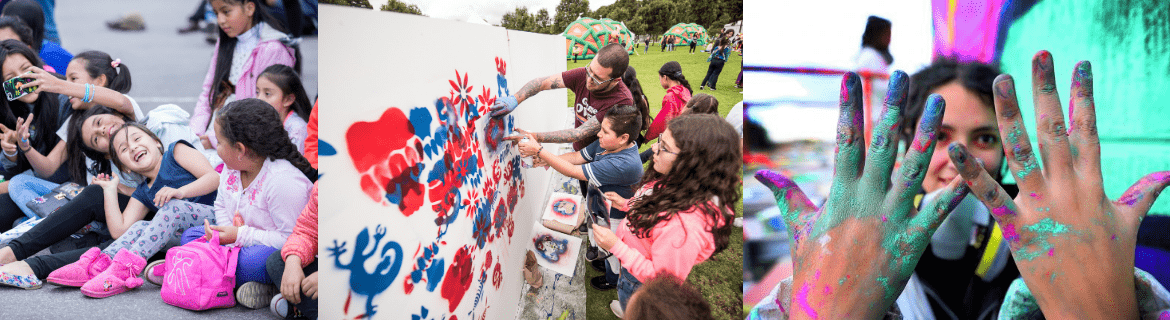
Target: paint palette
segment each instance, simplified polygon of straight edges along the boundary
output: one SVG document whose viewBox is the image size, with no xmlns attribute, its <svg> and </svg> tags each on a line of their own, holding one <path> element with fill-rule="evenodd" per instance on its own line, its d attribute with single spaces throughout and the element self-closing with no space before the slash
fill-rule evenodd
<svg viewBox="0 0 1170 320">
<path fill-rule="evenodd" d="M 546 203 L 542 217 L 543 225 L 547 227 L 566 234 L 570 233 L 580 225 L 584 219 L 584 201 L 580 196 L 556 192 L 552 192 L 548 202 Z"/>
<path fill-rule="evenodd" d="M 580 237 L 568 235 L 545 227 L 538 222 L 533 228 L 532 235 L 532 239 L 526 247 L 536 253 L 536 259 L 539 265 L 554 271 L 569 276 L 573 276 L 582 243 L 582 239 Z"/>
</svg>

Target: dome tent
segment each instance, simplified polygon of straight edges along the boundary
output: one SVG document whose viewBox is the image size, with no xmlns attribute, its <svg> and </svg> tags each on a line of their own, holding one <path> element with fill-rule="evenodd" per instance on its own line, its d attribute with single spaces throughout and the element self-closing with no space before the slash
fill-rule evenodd
<svg viewBox="0 0 1170 320">
<path fill-rule="evenodd" d="M 663 36 L 676 36 L 674 44 L 688 44 L 685 39 L 690 39 L 696 35 L 699 36 L 697 44 L 701 46 L 706 45 L 710 39 L 706 29 L 702 26 L 694 23 L 679 23 L 667 29 Z"/>
<path fill-rule="evenodd" d="M 633 41 L 634 35 L 623 23 L 606 18 L 598 19 L 583 17 L 571 22 L 561 35 L 566 37 L 566 57 L 571 60 L 576 53 L 578 59 L 592 59 L 601 48 L 610 43 L 618 43 L 625 47 L 629 54 L 633 54 Z"/>
</svg>

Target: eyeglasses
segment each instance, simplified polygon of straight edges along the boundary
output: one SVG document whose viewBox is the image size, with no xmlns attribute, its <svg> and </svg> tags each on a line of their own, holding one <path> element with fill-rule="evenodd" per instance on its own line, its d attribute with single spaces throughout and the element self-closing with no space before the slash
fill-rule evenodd
<svg viewBox="0 0 1170 320">
<path fill-rule="evenodd" d="M 589 66 L 588 65 L 585 69 L 587 74 L 591 81 L 596 85 L 603 85 L 609 82 L 617 78 L 613 78 L 603 81 L 599 80 L 599 79 L 591 70 Z"/>
<path fill-rule="evenodd" d="M 678 154 L 677 152 L 673 152 L 666 150 L 665 145 L 662 139 L 660 139 L 656 142 L 655 149 L 655 154 L 657 155 L 659 151 L 665 152 L 669 154 L 679 155 Z"/>
</svg>

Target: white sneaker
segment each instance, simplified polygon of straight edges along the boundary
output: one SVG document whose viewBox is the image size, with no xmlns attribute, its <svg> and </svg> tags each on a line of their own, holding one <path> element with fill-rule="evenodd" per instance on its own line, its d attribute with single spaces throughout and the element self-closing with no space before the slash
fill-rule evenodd
<svg viewBox="0 0 1170 320">
<path fill-rule="evenodd" d="M 282 294 L 277 294 L 272 297 L 270 304 L 270 311 L 274 314 L 282 318 L 286 318 L 288 309 L 288 302 L 284 299 Z"/>
<path fill-rule="evenodd" d="M 156 271 L 161 271 L 161 269 L 155 271 L 155 268 L 165 263 L 165 260 L 156 260 L 147 265 L 144 270 L 143 274 L 146 281 L 156 285 L 161 286 L 165 277 L 165 273 L 161 274 L 155 274 Z"/>
<path fill-rule="evenodd" d="M 624 311 L 621 306 L 619 301 L 617 300 L 612 300 L 610 304 L 610 308 L 614 315 L 618 317 L 619 318 L 623 318 L 624 316 Z"/>
</svg>

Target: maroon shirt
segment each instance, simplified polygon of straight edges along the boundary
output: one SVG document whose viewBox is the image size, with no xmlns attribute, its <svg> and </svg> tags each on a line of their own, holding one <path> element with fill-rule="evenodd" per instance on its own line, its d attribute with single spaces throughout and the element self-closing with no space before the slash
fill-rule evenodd
<svg viewBox="0 0 1170 320">
<path fill-rule="evenodd" d="M 632 94 L 620 78 L 615 78 L 617 85 L 605 92 L 600 93 L 589 91 L 586 87 L 588 79 L 585 67 L 581 67 L 563 72 L 562 77 L 567 88 L 574 92 L 575 96 L 574 110 L 575 116 L 574 128 L 578 127 L 591 118 L 597 117 L 599 123 L 610 108 L 617 105 L 633 105 Z M 574 143 L 573 146 L 574 150 L 581 150 L 597 139 L 596 135 L 592 135 Z"/>
</svg>

